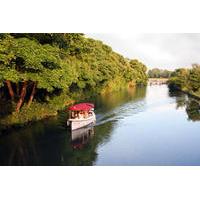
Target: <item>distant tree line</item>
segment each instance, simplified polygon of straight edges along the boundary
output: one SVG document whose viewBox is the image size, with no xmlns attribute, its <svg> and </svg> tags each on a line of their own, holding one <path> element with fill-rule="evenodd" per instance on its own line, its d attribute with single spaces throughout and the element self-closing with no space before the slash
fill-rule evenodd
<svg viewBox="0 0 200 200">
<path fill-rule="evenodd" d="M 148 72 L 148 77 L 151 78 L 169 78 L 171 75 L 172 71 L 166 70 L 166 69 L 152 68 L 154 69 L 150 69 Z"/>
</svg>

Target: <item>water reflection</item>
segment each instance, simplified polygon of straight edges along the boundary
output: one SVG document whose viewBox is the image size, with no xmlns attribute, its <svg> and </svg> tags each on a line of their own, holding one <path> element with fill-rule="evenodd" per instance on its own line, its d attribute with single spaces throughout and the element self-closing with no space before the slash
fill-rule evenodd
<svg viewBox="0 0 200 200">
<path fill-rule="evenodd" d="M 180 91 L 169 90 L 169 96 L 175 98 L 176 104 L 176 108 L 179 109 L 177 108 L 182 108 L 186 106 L 188 100 L 188 96 L 184 94 Z"/>
<path fill-rule="evenodd" d="M 89 127 L 74 131 L 72 133 L 67 130 L 65 126 L 66 118 L 67 117 L 65 111 L 56 117 L 36 123 L 32 125 L 19 130 L 13 130 L 8 134 L 0 137 L 0 165 L 92 165 L 95 163 L 97 156 L 97 149 L 99 145 L 107 143 L 111 137 L 114 124 L 120 118 L 118 118 L 121 114 L 125 113 L 123 109 L 127 107 L 126 105 L 135 103 L 135 107 L 139 109 L 137 102 L 140 102 L 145 96 L 146 88 L 140 89 L 136 89 L 132 88 L 107 95 L 103 95 L 97 96 L 89 100 L 95 102 L 96 107 L 97 121 L 98 125 L 95 127 Z"/>
<path fill-rule="evenodd" d="M 89 99 L 96 104 L 97 124 L 95 127 L 89 127 L 74 131 L 72 133 L 67 130 L 65 125 L 67 116 L 65 112 L 61 113 L 57 117 L 39 122 L 19 130 L 13 130 L 8 134 L 0 137 L 0 165 L 85 165 L 96 165 L 99 158 L 106 160 L 104 163 L 110 163 L 111 158 L 120 165 L 125 158 L 131 163 L 142 163 L 144 158 L 146 163 L 153 163 L 150 159 L 159 158 L 148 155 L 158 145 L 158 149 L 165 148 L 160 144 L 154 143 L 159 136 L 162 142 L 162 135 L 166 138 L 165 132 L 171 137 L 176 137 L 177 134 L 169 134 L 173 132 L 174 127 L 170 126 L 170 122 L 180 120 L 180 123 L 189 129 L 191 129 L 189 122 L 177 117 L 172 118 L 171 112 L 176 113 L 178 109 L 183 109 L 184 113 L 180 113 L 180 117 L 187 115 L 189 120 L 194 121 L 200 120 L 199 103 L 192 99 L 181 93 L 170 92 L 167 95 L 168 89 L 161 86 L 147 88 L 133 88 L 114 93 L 94 97 Z M 170 106 L 176 104 L 176 109 L 163 111 L 165 115 L 159 116 L 160 106 Z M 156 121 L 163 120 L 164 124 L 155 125 Z M 151 155 L 157 155 L 163 151 L 156 151 Z M 155 101 L 157 98 L 155 94 L 159 95 L 159 101 Z M 169 138 L 173 141 L 177 141 L 177 139 Z M 159 159 L 164 159 L 162 154 Z M 189 141 L 185 133 L 186 141 Z M 120 158 L 120 154 L 126 157 Z M 193 132 L 197 131 L 194 126 Z M 108 154 L 108 160 L 105 158 Z M 122 154 L 123 150 L 126 153 Z M 148 156 L 145 157 L 145 152 Z M 132 152 L 134 152 L 134 158 Z M 169 149 L 167 152 L 170 153 Z"/>
<path fill-rule="evenodd" d="M 185 109 L 186 112 L 188 117 L 188 120 L 195 121 L 199 121 L 200 119 L 200 101 L 190 97 L 187 96 L 189 95 L 184 94 L 181 92 L 170 90 L 169 92 L 169 96 L 175 98 L 176 102 L 176 107 L 177 109 L 181 108 Z"/>
<path fill-rule="evenodd" d="M 73 149 L 82 149 L 89 141 L 94 135 L 94 127 L 92 126 L 88 126 L 90 127 L 80 128 L 81 129 L 71 131 L 71 142 Z"/>
<path fill-rule="evenodd" d="M 200 119 L 200 102 L 190 99 L 192 100 L 188 100 L 186 106 L 186 111 L 189 119 L 193 121 L 199 121 Z"/>
</svg>

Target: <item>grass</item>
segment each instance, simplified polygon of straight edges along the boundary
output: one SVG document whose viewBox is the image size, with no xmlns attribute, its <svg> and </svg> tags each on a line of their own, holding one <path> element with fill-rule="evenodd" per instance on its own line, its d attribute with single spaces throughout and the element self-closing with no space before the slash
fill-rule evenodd
<svg viewBox="0 0 200 200">
<path fill-rule="evenodd" d="M 57 115 L 59 110 L 62 110 L 67 106 L 73 103 L 74 101 L 68 97 L 66 95 L 65 97 L 61 95 L 61 96 L 56 97 L 51 100 L 47 103 L 43 103 L 33 102 L 29 108 L 27 108 L 27 104 L 24 104 L 20 111 L 21 112 L 12 112 L 12 114 L 10 114 L 2 118 L 0 118 L 0 131 L 4 130 L 12 126 L 15 127 L 22 127 L 28 123 L 38 121 L 52 116 L 56 116 Z"/>
</svg>

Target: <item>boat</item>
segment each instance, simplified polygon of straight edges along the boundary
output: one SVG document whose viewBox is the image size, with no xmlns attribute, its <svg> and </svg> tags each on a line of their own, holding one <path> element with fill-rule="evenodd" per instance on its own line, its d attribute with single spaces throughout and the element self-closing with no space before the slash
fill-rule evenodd
<svg viewBox="0 0 200 200">
<path fill-rule="evenodd" d="M 69 114 L 69 119 L 67 121 L 67 126 L 68 126 L 72 129 L 70 130 L 75 130 L 80 128 L 85 127 L 92 124 L 95 124 L 96 120 L 96 117 L 94 111 L 94 104 L 90 103 L 81 103 L 72 106 L 68 108 Z"/>
</svg>

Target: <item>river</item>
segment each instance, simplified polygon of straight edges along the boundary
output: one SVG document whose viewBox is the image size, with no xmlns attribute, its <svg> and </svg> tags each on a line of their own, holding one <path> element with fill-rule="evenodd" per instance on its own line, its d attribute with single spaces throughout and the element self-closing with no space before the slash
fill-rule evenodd
<svg viewBox="0 0 200 200">
<path fill-rule="evenodd" d="M 0 165 L 40 165 L 44 166 L 77 165 L 102 165 L 106 166 L 117 165 L 127 165 L 131 166 L 138 165 L 200 165 L 200 116 L 199 105 L 195 100 L 188 98 L 185 94 L 176 92 L 169 92 L 166 85 L 152 86 L 125 89 L 121 91 L 95 97 L 89 100 L 95 103 L 97 120 L 96 126 L 83 129 L 70 133 L 66 128 L 66 112 L 61 112 L 57 117 L 53 117 L 33 124 L 18 130 L 14 130 L 0 137 Z"/>
</svg>

